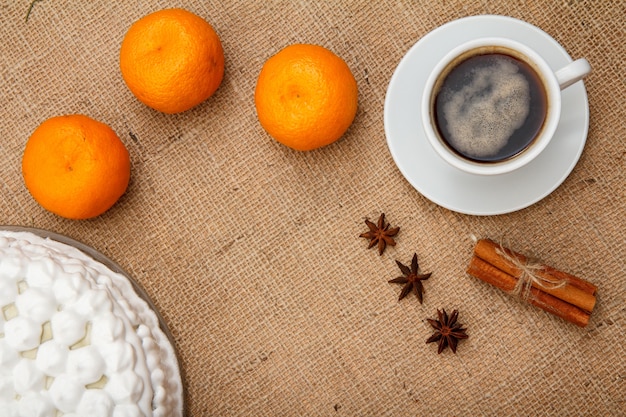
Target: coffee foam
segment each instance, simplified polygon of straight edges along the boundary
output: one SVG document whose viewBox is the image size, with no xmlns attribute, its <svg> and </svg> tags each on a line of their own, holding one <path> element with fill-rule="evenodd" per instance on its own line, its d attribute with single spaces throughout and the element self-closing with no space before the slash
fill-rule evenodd
<svg viewBox="0 0 626 417">
<path fill-rule="evenodd" d="M 483 158 L 495 155 L 504 147 L 514 131 L 522 126 L 530 110 L 530 90 L 529 83 L 514 64 L 505 60 L 494 57 L 488 66 L 475 69 L 469 75 L 471 81 L 458 91 L 443 90 L 439 93 L 446 96 L 447 103 L 443 108 L 443 113 L 450 135 L 449 139 L 452 145 L 461 152 L 479 158 Z"/>
</svg>

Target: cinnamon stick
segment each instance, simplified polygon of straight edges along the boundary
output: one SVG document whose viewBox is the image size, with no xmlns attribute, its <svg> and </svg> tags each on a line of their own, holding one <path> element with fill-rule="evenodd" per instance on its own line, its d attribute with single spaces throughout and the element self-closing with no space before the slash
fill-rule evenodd
<svg viewBox="0 0 626 417">
<path fill-rule="evenodd" d="M 597 290 L 597 286 L 585 280 L 563 271 L 558 270 L 552 267 L 547 265 L 542 265 L 546 273 L 558 279 L 562 279 L 567 281 L 572 285 L 594 296 L 596 295 Z"/>
<path fill-rule="evenodd" d="M 532 286 L 536 289 L 544 292 L 590 313 L 592 312 L 596 302 L 595 294 L 597 287 L 587 281 L 570 274 L 563 272 L 549 266 L 542 264 L 540 269 L 534 272 L 538 276 L 550 281 L 555 282 L 564 281 L 566 285 L 553 288 L 542 286 L 536 282 L 532 282 Z M 528 258 L 523 255 L 502 247 L 498 244 L 488 239 L 481 239 L 476 244 L 474 250 L 474 254 L 488 263 L 515 278 L 520 278 L 523 272 L 520 268 L 497 252 L 503 251 L 510 257 L 517 260 L 522 264 L 528 263 Z"/>
<path fill-rule="evenodd" d="M 527 301 L 531 304 L 536 306 L 569 322 L 581 327 L 585 327 L 588 323 L 590 318 L 590 314 L 575 306 L 546 293 L 535 288 L 530 288 L 530 295 Z M 507 292 L 511 292 L 515 287 L 517 283 L 517 279 L 493 265 L 476 256 L 473 256 L 467 269 L 467 273 L 490 284 Z"/>
</svg>

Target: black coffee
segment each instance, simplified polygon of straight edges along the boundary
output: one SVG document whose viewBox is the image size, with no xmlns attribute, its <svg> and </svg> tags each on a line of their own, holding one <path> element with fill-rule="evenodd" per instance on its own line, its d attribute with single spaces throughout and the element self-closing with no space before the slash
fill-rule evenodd
<svg viewBox="0 0 626 417">
<path fill-rule="evenodd" d="M 547 100 L 545 88 L 537 73 L 525 62 L 503 53 L 489 53 L 471 56 L 452 68 L 442 82 L 434 102 L 434 118 L 439 134 L 448 147 L 458 154 L 470 160 L 481 162 L 496 162 L 506 160 L 520 153 L 530 145 L 541 130 L 547 113 Z"/>
</svg>

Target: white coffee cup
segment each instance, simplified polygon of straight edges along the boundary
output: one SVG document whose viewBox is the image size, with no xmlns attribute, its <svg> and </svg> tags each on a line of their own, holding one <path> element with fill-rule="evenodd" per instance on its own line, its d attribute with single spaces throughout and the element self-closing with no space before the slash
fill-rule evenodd
<svg viewBox="0 0 626 417">
<path fill-rule="evenodd" d="M 510 172 L 528 164 L 544 150 L 553 137 L 560 119 L 561 109 L 561 90 L 584 78 L 592 70 L 586 59 L 579 59 L 556 71 L 535 51 L 522 43 L 501 37 L 488 37 L 469 41 L 453 49 L 438 62 L 427 79 L 421 101 L 421 117 L 427 140 L 439 156 L 452 166 L 468 173 L 482 175 L 495 175 Z M 533 69 L 545 92 L 546 113 L 538 132 L 526 147 L 518 153 L 501 160 L 486 162 L 477 160 L 472 157 L 464 157 L 445 140 L 435 120 L 435 99 L 444 80 L 451 70 L 470 57 L 486 54 L 505 54 L 523 62 Z M 473 122 L 477 127 L 485 119 L 492 119 L 496 125 L 506 125 L 503 120 L 521 118 L 522 111 L 518 111 L 511 117 L 484 117 L 472 117 L 470 112 L 461 117 Z M 504 134 L 496 129 L 498 133 L 491 137 L 477 139 L 487 143 L 501 140 Z M 521 102 L 520 97 L 527 97 L 526 93 L 517 95 L 509 93 L 510 98 Z M 472 135 L 458 134 L 459 141 L 474 139 Z M 447 121 L 453 124 L 458 124 L 462 121 L 451 118 Z M 462 109 L 462 105 L 455 104 L 448 108 Z M 482 112 L 487 111 L 488 106 L 481 106 Z M 533 112 L 534 108 L 526 107 L 528 112 Z M 481 125 L 479 131 L 485 131 Z M 484 114 L 476 111 L 477 115 Z M 459 133 L 464 130 L 456 129 Z M 513 129 L 512 124 L 508 129 Z M 460 103 L 458 99 L 454 103 Z"/>
</svg>

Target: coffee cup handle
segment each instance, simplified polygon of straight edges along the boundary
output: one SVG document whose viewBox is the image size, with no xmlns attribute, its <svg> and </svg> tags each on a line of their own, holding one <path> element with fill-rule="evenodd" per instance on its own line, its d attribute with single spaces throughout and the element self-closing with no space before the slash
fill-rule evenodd
<svg viewBox="0 0 626 417">
<path fill-rule="evenodd" d="M 591 72 L 591 67 L 588 61 L 584 58 L 580 58 L 572 62 L 566 66 L 555 72 L 555 74 L 561 90 L 562 90 L 582 79 Z"/>
</svg>

